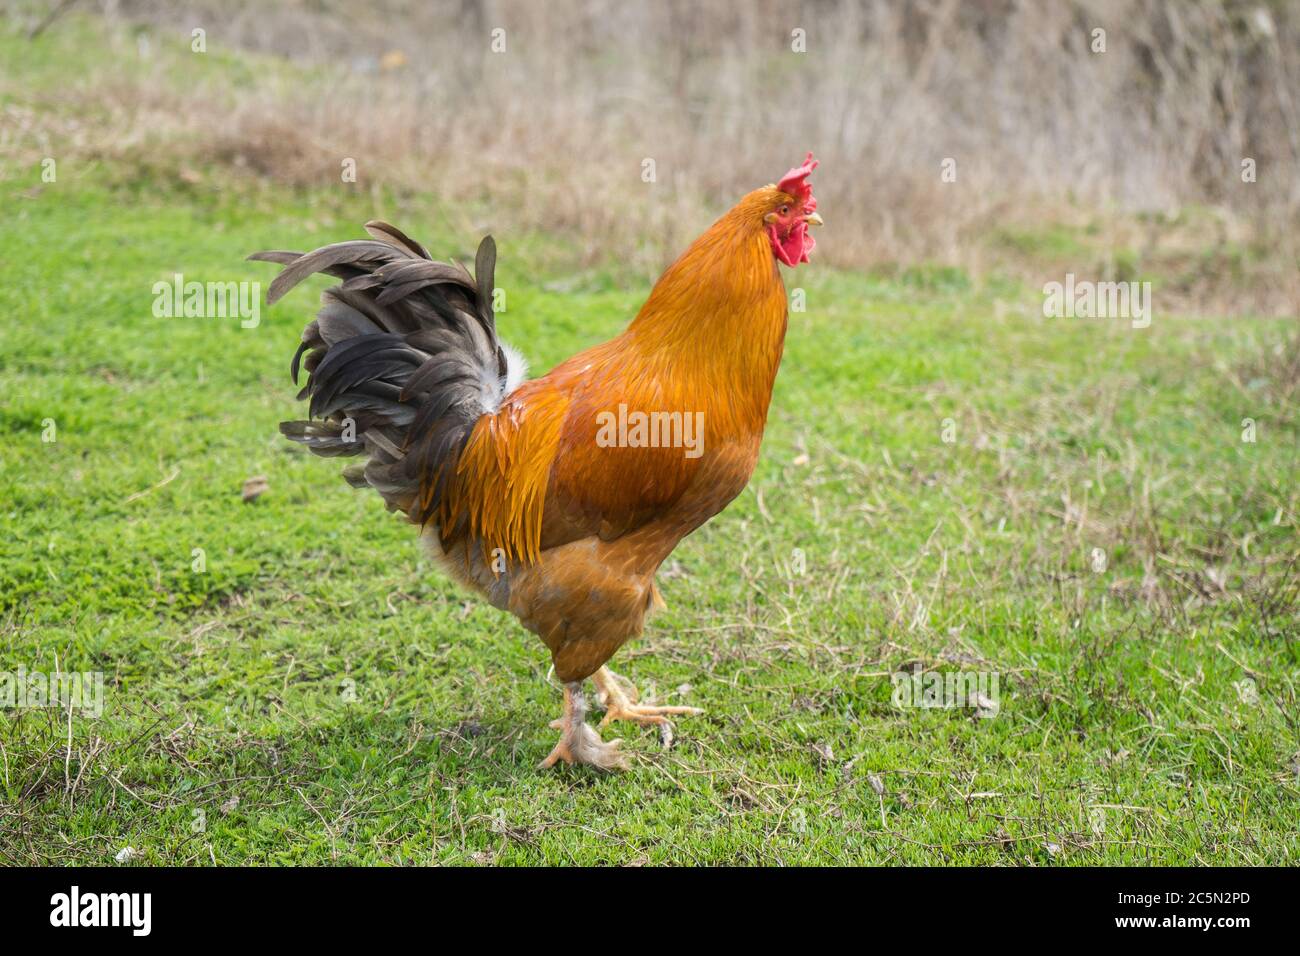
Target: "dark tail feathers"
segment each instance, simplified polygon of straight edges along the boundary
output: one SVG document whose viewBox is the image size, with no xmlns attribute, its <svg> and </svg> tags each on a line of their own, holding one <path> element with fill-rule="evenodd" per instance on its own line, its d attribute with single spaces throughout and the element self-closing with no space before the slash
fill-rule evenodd
<svg viewBox="0 0 1300 956">
<path fill-rule="evenodd" d="M 285 267 L 268 288 L 268 307 L 308 276 L 319 271 L 345 280 L 324 292 L 318 317 L 306 326 L 290 369 L 297 384 L 301 361 L 309 377 L 297 398 L 309 398 L 309 420 L 281 422 L 281 433 L 324 457 L 366 455 L 367 461 L 349 466 L 342 474 L 354 487 L 375 487 L 392 510 L 401 510 L 421 524 L 435 513 L 446 478 L 453 474 L 465 441 L 482 414 L 493 412 L 525 373 L 521 358 L 496 337 L 492 300 L 496 253 L 492 236 L 485 237 L 477 250 L 474 277 L 461 264 L 434 262 L 425 248 L 388 224 L 374 220 L 365 226 L 373 239 L 332 244 L 306 254 L 272 251 L 253 254 L 249 259 L 282 263 Z"/>
</svg>

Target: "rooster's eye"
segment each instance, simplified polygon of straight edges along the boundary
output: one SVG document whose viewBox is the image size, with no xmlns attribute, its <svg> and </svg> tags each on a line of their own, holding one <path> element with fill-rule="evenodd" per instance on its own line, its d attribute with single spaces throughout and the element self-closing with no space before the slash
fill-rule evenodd
<svg viewBox="0 0 1300 956">
<path fill-rule="evenodd" d="M 784 216 L 789 214 L 789 209 L 788 205 L 784 205 L 779 209 L 780 214 Z"/>
</svg>

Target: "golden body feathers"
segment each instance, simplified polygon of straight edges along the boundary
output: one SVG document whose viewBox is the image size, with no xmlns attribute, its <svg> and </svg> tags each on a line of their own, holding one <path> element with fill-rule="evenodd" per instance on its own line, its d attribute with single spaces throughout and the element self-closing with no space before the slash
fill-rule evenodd
<svg viewBox="0 0 1300 956">
<path fill-rule="evenodd" d="M 769 186 L 751 193 L 700 237 L 663 275 L 629 328 L 618 337 L 572 357 L 545 376 L 522 384 L 474 427 L 438 505 L 437 527 L 469 529 L 448 542 L 443 559 L 450 572 L 517 616 L 549 645 L 560 680 L 579 680 L 594 672 L 627 640 L 640 632 L 646 612 L 657 599 L 652 575 L 680 540 L 720 511 L 744 488 L 755 466 L 786 330 L 786 292 L 763 227 L 763 215 L 782 194 Z M 681 447 L 629 447 L 598 442 L 601 414 L 613 414 L 622 405 L 626 413 L 695 415 L 703 426 L 698 455 L 687 455 Z"/>
</svg>

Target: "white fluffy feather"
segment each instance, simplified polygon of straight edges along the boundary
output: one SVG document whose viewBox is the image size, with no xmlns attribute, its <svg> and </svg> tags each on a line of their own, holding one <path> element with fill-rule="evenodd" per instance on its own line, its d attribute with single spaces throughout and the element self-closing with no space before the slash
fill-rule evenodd
<svg viewBox="0 0 1300 956">
<path fill-rule="evenodd" d="M 500 339 L 498 343 L 506 358 L 507 372 L 503 384 L 502 399 L 508 396 L 527 378 L 528 368 L 528 363 L 521 353 Z"/>
</svg>

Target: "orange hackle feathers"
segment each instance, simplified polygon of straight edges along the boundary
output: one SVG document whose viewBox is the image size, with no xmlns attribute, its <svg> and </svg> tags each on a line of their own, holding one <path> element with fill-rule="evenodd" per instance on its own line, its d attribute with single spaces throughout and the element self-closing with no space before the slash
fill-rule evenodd
<svg viewBox="0 0 1300 956">
<path fill-rule="evenodd" d="M 553 389 L 541 387 L 544 379 L 523 384 L 496 414 L 484 416 L 477 424 L 461 456 L 450 493 L 442 499 L 437 522 L 442 529 L 453 529 L 465 522 L 472 537 L 481 542 L 483 553 L 489 560 L 498 555 L 510 561 L 535 562 L 540 550 L 542 513 L 549 472 L 568 399 Z"/>
</svg>

